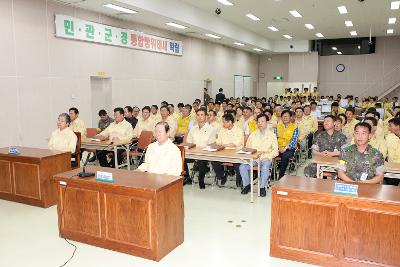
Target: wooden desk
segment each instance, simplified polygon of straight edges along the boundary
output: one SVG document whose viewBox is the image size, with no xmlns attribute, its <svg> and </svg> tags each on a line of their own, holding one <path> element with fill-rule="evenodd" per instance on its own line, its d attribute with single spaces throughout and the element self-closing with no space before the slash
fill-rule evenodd
<svg viewBox="0 0 400 267">
<path fill-rule="evenodd" d="M 110 141 L 94 141 L 89 138 L 83 138 L 81 142 L 81 147 L 82 149 L 95 150 L 102 150 L 113 151 L 114 153 L 115 168 L 127 167 L 128 170 L 130 170 L 129 151 L 129 144 L 120 144 L 116 143 L 112 145 Z M 124 149 L 126 152 L 127 162 L 120 165 L 118 164 L 117 153 L 118 149 Z"/>
<path fill-rule="evenodd" d="M 332 172 L 336 173 L 337 169 L 337 165 L 339 162 L 339 158 L 337 157 L 329 157 L 313 155 L 313 162 L 317 164 L 317 178 L 322 179 L 323 177 L 323 172 Z"/>
<path fill-rule="evenodd" d="M 260 177 L 260 165 L 259 158 L 261 153 L 257 152 L 253 154 L 240 154 L 236 153 L 240 150 L 234 149 L 225 149 L 218 151 L 214 152 L 204 151 L 202 147 L 195 147 L 190 149 L 186 149 L 185 158 L 190 159 L 211 161 L 224 162 L 246 164 L 250 166 L 250 184 L 251 188 L 250 193 L 250 198 L 251 202 L 254 202 L 253 189 L 253 162 L 257 160 L 258 166 L 258 177 Z M 260 194 L 260 179 L 258 179 L 258 197 Z"/>
<path fill-rule="evenodd" d="M 59 230 L 62 237 L 113 250 L 137 256 L 158 261 L 183 242 L 184 238 L 183 181 L 181 177 L 151 174 L 141 172 L 91 166 L 86 168 L 87 172 L 105 171 L 113 173 L 114 183 L 109 183 L 96 181 L 94 177 L 84 179 L 68 178 L 81 171 L 79 169 L 55 175 L 57 185 Z"/>
<path fill-rule="evenodd" d="M 359 190 L 358 197 L 333 194 L 335 181 L 292 176 L 284 176 L 272 189 L 272 211 L 270 239 L 270 256 L 320 265 L 329 266 L 400 266 L 400 241 L 399 237 L 400 221 L 400 188 L 387 185 L 381 185 L 359 184 Z"/>
<path fill-rule="evenodd" d="M 3 199 L 42 207 L 46 208 L 56 204 L 55 187 L 51 180 L 53 175 L 60 172 L 66 171 L 71 169 L 71 154 L 68 152 L 64 152 L 42 149 L 19 147 L 20 155 L 14 155 L 8 154 L 8 148 L 0 148 L 0 198 Z"/>
<path fill-rule="evenodd" d="M 385 166 L 386 170 L 385 177 L 390 178 L 400 179 L 400 164 L 396 163 L 393 163 L 385 162 Z"/>
</svg>

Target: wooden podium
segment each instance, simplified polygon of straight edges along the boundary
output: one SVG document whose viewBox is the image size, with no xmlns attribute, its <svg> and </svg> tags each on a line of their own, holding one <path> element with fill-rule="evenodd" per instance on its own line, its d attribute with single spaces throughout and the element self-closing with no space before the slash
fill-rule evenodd
<svg viewBox="0 0 400 267">
<path fill-rule="evenodd" d="M 326 266 L 400 266 L 400 187 L 385 185 L 379 185 L 359 184 L 358 196 L 349 196 L 333 194 L 335 181 L 292 176 L 284 176 L 272 189 L 272 214 L 270 248 L 270 256 Z"/>
<path fill-rule="evenodd" d="M 0 198 L 3 199 L 42 207 L 46 208 L 56 204 L 56 197 L 54 184 L 52 182 L 53 175 L 57 173 L 66 171 L 71 169 L 70 156 L 70 152 L 64 152 L 42 149 L 18 147 L 20 154 L 16 155 L 8 154 L 8 148 L 0 148 Z"/>
<path fill-rule="evenodd" d="M 57 184 L 59 229 L 62 237 L 113 250 L 137 256 L 158 261 L 183 242 L 184 238 L 183 181 L 182 177 L 144 173 L 143 172 L 90 166 L 86 168 L 86 172 L 106 171 L 113 174 L 114 183 L 96 181 L 94 177 L 81 179 L 74 175 L 83 170 L 79 169 L 59 174 L 54 177 Z"/>
</svg>

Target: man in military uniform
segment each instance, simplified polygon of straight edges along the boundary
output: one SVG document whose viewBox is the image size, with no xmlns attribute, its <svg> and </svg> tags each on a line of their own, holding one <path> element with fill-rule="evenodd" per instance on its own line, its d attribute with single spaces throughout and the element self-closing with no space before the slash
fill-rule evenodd
<svg viewBox="0 0 400 267">
<path fill-rule="evenodd" d="M 325 130 L 319 133 L 314 137 L 314 141 L 312 147 L 313 155 L 317 155 L 321 156 L 332 157 L 339 156 L 342 145 L 343 147 L 346 143 L 346 136 L 340 132 L 335 131 L 335 116 L 331 115 L 327 115 L 324 119 L 323 125 Z M 312 177 L 317 177 L 317 163 L 310 163 L 304 170 L 305 176 Z"/>
<path fill-rule="evenodd" d="M 355 144 L 343 148 L 340 155 L 340 161 L 338 165 L 338 177 L 345 182 L 351 182 L 370 183 L 377 184 L 383 182 L 385 168 L 383 155 L 375 148 L 368 144 L 369 140 L 371 137 L 371 127 L 367 122 L 357 123 L 354 129 L 354 134 Z"/>
</svg>

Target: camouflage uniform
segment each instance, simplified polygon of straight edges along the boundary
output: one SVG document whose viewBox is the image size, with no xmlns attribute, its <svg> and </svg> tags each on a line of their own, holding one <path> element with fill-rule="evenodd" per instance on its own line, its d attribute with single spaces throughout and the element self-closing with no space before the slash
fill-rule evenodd
<svg viewBox="0 0 400 267">
<path fill-rule="evenodd" d="M 338 165 L 338 169 L 345 171 L 346 175 L 350 178 L 355 181 L 365 180 L 369 180 L 385 171 L 383 154 L 379 152 L 379 150 L 369 145 L 364 153 L 360 153 L 357 149 L 357 146 L 354 144 L 343 148 L 341 152 L 340 158 L 340 162 Z"/>
<path fill-rule="evenodd" d="M 321 131 L 323 132 L 318 133 L 314 138 L 313 146 L 311 148 L 320 152 L 327 151 L 332 152 L 336 151 L 340 151 L 341 147 L 345 145 L 346 143 L 346 137 L 343 133 L 336 131 L 334 131 L 332 135 L 330 135 L 325 131 Z M 304 170 L 304 175 L 308 177 L 317 177 L 317 164 L 315 163 L 310 163 Z"/>
</svg>

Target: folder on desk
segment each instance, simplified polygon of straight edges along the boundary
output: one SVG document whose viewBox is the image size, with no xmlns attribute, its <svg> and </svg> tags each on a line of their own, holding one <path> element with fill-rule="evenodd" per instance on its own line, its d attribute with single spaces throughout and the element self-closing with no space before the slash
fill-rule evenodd
<svg viewBox="0 0 400 267">
<path fill-rule="evenodd" d="M 210 145 L 202 149 L 205 151 L 214 152 L 223 150 L 224 148 L 225 150 L 225 147 L 221 145 L 213 144 Z"/>
<path fill-rule="evenodd" d="M 196 144 L 192 143 L 182 143 L 181 146 L 182 146 L 186 149 L 190 149 L 196 147 Z"/>
<path fill-rule="evenodd" d="M 244 147 L 236 153 L 241 154 L 250 154 L 248 155 L 252 154 L 254 154 L 258 151 L 255 149 L 254 149 Z"/>
</svg>

